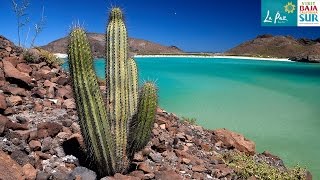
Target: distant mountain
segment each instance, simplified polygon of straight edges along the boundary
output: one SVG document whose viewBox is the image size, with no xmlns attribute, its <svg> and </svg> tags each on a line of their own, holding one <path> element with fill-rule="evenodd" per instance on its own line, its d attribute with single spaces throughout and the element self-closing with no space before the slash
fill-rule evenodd
<svg viewBox="0 0 320 180">
<path fill-rule="evenodd" d="M 138 55 L 153 54 L 180 54 L 184 52 L 176 46 L 164 46 L 159 44 L 144 40 L 141 39 L 129 38 L 128 42 L 129 44 L 129 55 L 133 55 L 140 54 Z M 104 34 L 92 33 L 88 33 L 87 35 L 92 49 L 93 55 L 96 57 L 104 57 L 105 45 L 105 36 Z M 51 52 L 56 53 L 67 53 L 67 47 L 68 41 L 67 36 L 63 38 L 59 39 L 52 42 L 46 45 L 41 47 L 42 48 Z"/>
<path fill-rule="evenodd" d="M 275 36 L 266 34 L 264 35 L 260 35 L 254 39 L 243 43 L 227 51 L 225 54 L 232 55 L 260 56 L 265 57 L 270 57 L 287 58 L 299 60 L 299 59 L 320 60 L 320 38 L 314 40 L 308 39 L 302 38 L 304 39 L 295 39 L 289 36 Z"/>
</svg>

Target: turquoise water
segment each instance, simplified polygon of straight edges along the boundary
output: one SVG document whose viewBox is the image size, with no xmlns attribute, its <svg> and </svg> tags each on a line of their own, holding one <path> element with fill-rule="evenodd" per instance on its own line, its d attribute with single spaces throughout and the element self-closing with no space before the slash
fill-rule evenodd
<svg viewBox="0 0 320 180">
<path fill-rule="evenodd" d="M 259 152 L 267 150 L 281 157 L 287 165 L 292 166 L 296 164 L 307 167 L 312 173 L 315 179 L 320 178 L 320 145 L 319 141 L 320 131 L 320 65 L 288 62 L 261 61 L 247 60 L 219 59 L 174 58 L 136 58 L 139 70 L 140 81 L 152 80 L 156 82 L 159 88 L 160 106 L 168 111 L 178 115 L 197 119 L 198 124 L 208 129 L 227 128 L 243 134 L 250 139 L 256 142 L 256 147 Z M 94 62 L 99 77 L 104 78 L 104 59 L 99 59 Z"/>
</svg>

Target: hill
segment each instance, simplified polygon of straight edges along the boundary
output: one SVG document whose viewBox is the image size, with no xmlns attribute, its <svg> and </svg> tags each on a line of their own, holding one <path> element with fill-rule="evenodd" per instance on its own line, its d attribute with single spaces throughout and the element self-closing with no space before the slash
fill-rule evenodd
<svg viewBox="0 0 320 180">
<path fill-rule="evenodd" d="M 227 51 L 225 54 L 230 55 L 236 55 L 255 56 L 285 58 L 289 58 L 293 60 L 306 60 L 311 61 L 316 60 L 320 61 L 320 38 L 314 40 L 305 38 L 299 39 L 295 39 L 290 36 L 275 36 L 265 34 L 267 35 L 259 35 L 254 39 L 243 43 Z"/>
<path fill-rule="evenodd" d="M 129 55 L 133 55 L 140 54 L 138 55 L 151 54 L 180 54 L 184 52 L 177 47 L 175 46 L 165 46 L 145 40 L 133 38 L 129 38 Z M 94 57 L 104 57 L 105 41 L 105 35 L 104 34 L 92 33 L 88 33 L 88 38 L 90 43 L 92 47 L 92 50 Z M 52 42 L 46 45 L 41 47 L 42 48 L 49 51 L 53 53 L 67 53 L 67 47 L 68 41 L 67 36 L 63 38 L 59 39 Z"/>
</svg>

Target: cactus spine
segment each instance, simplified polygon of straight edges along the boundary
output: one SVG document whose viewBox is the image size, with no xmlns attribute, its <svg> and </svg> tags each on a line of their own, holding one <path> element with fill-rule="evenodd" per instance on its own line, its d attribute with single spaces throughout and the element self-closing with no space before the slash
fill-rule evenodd
<svg viewBox="0 0 320 180">
<path fill-rule="evenodd" d="M 81 129 L 85 142 L 89 158 L 97 165 L 97 171 L 100 176 L 111 175 L 118 172 L 123 173 L 128 169 L 130 159 L 134 153 L 144 147 L 150 138 L 151 129 L 155 118 L 157 103 L 157 91 L 155 85 L 150 82 L 145 83 L 138 95 L 138 74 L 136 64 L 133 59 L 128 59 L 128 50 L 127 33 L 121 10 L 118 8 L 113 8 L 109 15 L 109 23 L 107 29 L 106 42 L 106 80 L 107 84 L 106 97 L 107 103 L 104 102 L 97 81 L 93 66 L 93 59 L 85 32 L 81 28 L 77 27 L 73 29 L 69 36 L 69 50 L 68 48 L 70 73 L 72 78 L 74 95 Z"/>
</svg>

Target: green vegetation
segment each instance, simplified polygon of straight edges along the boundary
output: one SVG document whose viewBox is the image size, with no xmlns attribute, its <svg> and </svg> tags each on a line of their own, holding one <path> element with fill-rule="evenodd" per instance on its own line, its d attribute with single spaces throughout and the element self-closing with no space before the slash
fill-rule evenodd
<svg viewBox="0 0 320 180">
<path fill-rule="evenodd" d="M 127 33 L 122 12 L 119 8 L 113 8 L 109 15 L 109 22 L 106 35 L 106 57 L 107 61 L 106 66 L 106 104 L 99 89 L 98 81 L 93 66 L 93 58 L 85 31 L 79 27 L 75 27 L 69 35 L 69 46 L 68 51 L 70 72 L 72 79 L 74 92 L 81 130 L 84 138 L 88 154 L 90 160 L 96 165 L 99 176 L 111 175 L 115 173 L 123 173 L 127 171 L 134 152 L 138 151 L 146 145 L 150 138 L 151 130 L 155 118 L 157 103 L 157 90 L 155 85 L 150 82 L 146 82 L 138 94 L 138 76 L 136 64 L 134 60 L 128 58 L 128 50 Z"/>
<path fill-rule="evenodd" d="M 40 48 L 33 48 L 35 49 L 31 49 L 24 51 L 23 56 L 25 60 L 29 63 L 35 63 L 46 62 L 48 65 L 53 66 L 57 65 L 61 65 L 63 62 L 61 59 L 56 57 L 55 55 L 48 51 L 44 50 Z"/>
<path fill-rule="evenodd" d="M 249 177 L 254 176 L 258 179 L 269 180 L 305 180 L 306 178 L 306 170 L 303 168 L 297 166 L 297 167 L 290 169 L 286 171 L 282 171 L 279 169 L 266 163 L 267 162 L 257 162 L 254 158 L 253 156 L 248 156 L 244 154 L 234 153 L 230 153 L 223 156 L 226 161 L 226 164 L 230 167 L 232 167 L 240 178 L 248 179 Z"/>
<path fill-rule="evenodd" d="M 196 124 L 196 120 L 197 122 L 196 118 L 180 117 L 182 118 L 180 120 L 183 122 L 187 122 L 191 124 Z"/>
</svg>

